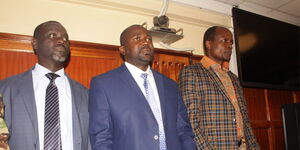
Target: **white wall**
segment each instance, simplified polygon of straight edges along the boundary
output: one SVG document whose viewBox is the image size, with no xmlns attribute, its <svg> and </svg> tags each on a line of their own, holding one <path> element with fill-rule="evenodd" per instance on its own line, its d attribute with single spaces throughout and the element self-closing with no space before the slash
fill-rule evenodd
<svg viewBox="0 0 300 150">
<path fill-rule="evenodd" d="M 28 35 L 32 35 L 35 27 L 41 23 L 50 20 L 56 20 L 62 23 L 66 28 L 69 34 L 71 40 L 83 41 L 106 44 L 119 45 L 119 34 L 128 26 L 134 24 L 141 24 L 146 21 L 148 25 L 148 29 L 153 26 L 152 19 L 154 16 L 158 15 L 162 5 L 162 0 L 0 0 L 0 32 L 20 34 Z M 170 27 L 176 29 L 183 28 L 184 34 L 184 38 L 173 44 L 170 46 L 181 48 L 190 47 L 196 49 L 193 53 L 203 55 L 202 44 L 203 33 L 209 26 L 220 25 L 227 27 L 232 27 L 231 21 L 231 17 L 226 15 L 181 4 L 175 3 L 171 1 L 166 15 L 170 18 Z M 160 47 L 157 43 L 155 47 Z"/>
</svg>

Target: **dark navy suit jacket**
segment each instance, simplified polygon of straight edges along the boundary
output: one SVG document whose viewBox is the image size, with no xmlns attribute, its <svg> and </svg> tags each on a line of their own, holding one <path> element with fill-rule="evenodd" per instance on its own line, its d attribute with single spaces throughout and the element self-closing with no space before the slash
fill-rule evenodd
<svg viewBox="0 0 300 150">
<path fill-rule="evenodd" d="M 126 66 L 122 64 L 122 66 L 107 73 L 94 77 L 91 82 L 91 86 L 89 96 L 89 103 L 90 119 L 89 132 L 91 139 L 92 149 L 97 150 L 159 150 L 159 141 L 154 137 L 158 135 L 158 125 L 152 112 L 142 92 L 132 76 Z M 194 137 L 187 115 L 186 108 L 178 91 L 178 86 L 174 81 L 159 73 L 153 70 L 152 69 L 159 95 L 166 138 L 167 150 L 197 150 L 196 145 L 193 139 Z"/>
</svg>

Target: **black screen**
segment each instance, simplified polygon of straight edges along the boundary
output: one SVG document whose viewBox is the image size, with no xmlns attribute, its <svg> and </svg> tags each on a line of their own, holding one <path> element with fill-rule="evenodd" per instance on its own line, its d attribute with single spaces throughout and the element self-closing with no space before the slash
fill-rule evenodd
<svg viewBox="0 0 300 150">
<path fill-rule="evenodd" d="M 236 8 L 232 9 L 234 25 L 235 43 L 236 47 L 237 57 L 239 76 L 244 87 L 251 87 L 273 89 L 299 90 L 300 68 L 299 54 L 300 40 L 299 38 L 300 32 L 299 26 L 286 23 Z"/>
</svg>

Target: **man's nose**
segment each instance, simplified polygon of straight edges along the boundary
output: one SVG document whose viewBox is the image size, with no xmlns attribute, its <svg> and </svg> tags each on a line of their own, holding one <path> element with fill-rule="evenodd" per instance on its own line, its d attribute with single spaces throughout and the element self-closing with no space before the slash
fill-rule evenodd
<svg viewBox="0 0 300 150">
<path fill-rule="evenodd" d="M 144 39 L 142 44 L 144 45 L 148 45 L 149 44 L 149 40 L 145 39 Z"/>
<path fill-rule="evenodd" d="M 227 45 L 228 48 L 232 49 L 233 47 L 233 43 L 231 42 L 230 41 Z"/>
<path fill-rule="evenodd" d="M 67 42 L 67 39 L 64 37 L 58 37 L 57 40 L 58 45 L 59 44 L 63 44 Z"/>
</svg>

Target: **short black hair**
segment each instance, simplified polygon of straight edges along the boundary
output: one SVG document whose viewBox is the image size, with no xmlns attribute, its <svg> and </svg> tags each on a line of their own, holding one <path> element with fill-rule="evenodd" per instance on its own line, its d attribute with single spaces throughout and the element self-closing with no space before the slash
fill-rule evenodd
<svg viewBox="0 0 300 150">
<path fill-rule="evenodd" d="M 210 41 L 214 40 L 214 38 L 216 34 L 216 29 L 221 28 L 227 29 L 228 30 L 227 28 L 220 26 L 213 26 L 209 28 L 208 28 L 204 34 L 203 41 L 203 47 L 204 53 L 206 56 L 207 50 L 207 46 L 206 48 L 205 43 L 206 41 Z"/>
<path fill-rule="evenodd" d="M 140 27 L 145 28 L 142 26 L 137 24 L 133 24 L 135 25 L 132 25 L 128 27 L 121 33 L 120 38 L 120 45 L 123 46 L 125 45 L 126 40 L 126 36 L 128 33 L 129 29 L 137 27 Z"/>
<path fill-rule="evenodd" d="M 42 23 L 37 26 L 34 31 L 33 38 L 38 38 L 41 28 L 45 25 L 50 24 L 60 24 L 60 25 L 62 24 L 56 21 L 48 21 L 43 23 Z"/>
</svg>

